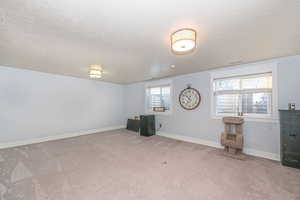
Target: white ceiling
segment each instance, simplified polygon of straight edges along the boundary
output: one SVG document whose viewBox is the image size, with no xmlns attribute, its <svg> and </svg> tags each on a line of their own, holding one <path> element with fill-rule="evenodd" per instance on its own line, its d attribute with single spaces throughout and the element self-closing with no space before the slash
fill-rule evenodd
<svg viewBox="0 0 300 200">
<path fill-rule="evenodd" d="M 300 0 L 204 0 L 105 0 L 0 0 L 0 65 L 11 66 L 45 72 L 88 78 L 88 64 L 101 64 L 106 71 L 102 80 L 117 83 L 127 83 L 200 71 L 230 65 L 241 60 L 245 63 L 277 57 L 300 54 Z M 196 28 L 198 35 L 198 45 L 196 51 L 190 55 L 180 56 L 173 55 L 170 50 L 169 34 L 182 27 Z M 175 69 L 169 67 L 173 64 L 177 65 Z"/>
</svg>

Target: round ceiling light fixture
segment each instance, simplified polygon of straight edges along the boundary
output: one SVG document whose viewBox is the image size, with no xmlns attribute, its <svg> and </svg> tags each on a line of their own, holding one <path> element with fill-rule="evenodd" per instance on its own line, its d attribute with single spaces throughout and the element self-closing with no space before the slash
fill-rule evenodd
<svg viewBox="0 0 300 200">
<path fill-rule="evenodd" d="M 100 78 L 102 77 L 102 74 L 103 70 L 101 66 L 97 64 L 93 64 L 89 66 L 89 74 L 90 78 L 95 78 L 93 79 Z"/>
<path fill-rule="evenodd" d="M 171 35 L 171 49 L 173 53 L 181 55 L 184 54 L 191 53 L 196 47 L 196 31 L 192 29 L 188 28 L 183 28 L 185 29 L 180 29 L 175 32 Z"/>
</svg>

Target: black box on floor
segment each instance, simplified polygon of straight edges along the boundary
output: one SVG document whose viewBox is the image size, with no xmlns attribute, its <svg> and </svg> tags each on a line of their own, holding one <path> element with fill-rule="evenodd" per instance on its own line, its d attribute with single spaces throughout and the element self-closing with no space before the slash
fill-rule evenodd
<svg viewBox="0 0 300 200">
<path fill-rule="evenodd" d="M 140 128 L 140 120 L 128 119 L 127 122 L 127 129 L 132 131 L 139 132 Z"/>
<path fill-rule="evenodd" d="M 140 118 L 140 135 L 143 136 L 150 136 L 155 135 L 155 116 L 153 115 L 141 115 Z"/>
</svg>

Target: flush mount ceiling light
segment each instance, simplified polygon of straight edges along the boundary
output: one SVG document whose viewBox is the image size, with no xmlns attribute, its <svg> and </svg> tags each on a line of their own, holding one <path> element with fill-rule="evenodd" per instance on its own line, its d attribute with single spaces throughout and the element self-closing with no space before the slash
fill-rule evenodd
<svg viewBox="0 0 300 200">
<path fill-rule="evenodd" d="M 192 29 L 186 28 L 182 29 L 180 29 L 175 32 L 171 35 L 171 48 L 173 53 L 178 54 L 180 55 L 189 53 L 193 51 L 196 47 L 196 31 Z"/>
<path fill-rule="evenodd" d="M 90 64 L 89 70 L 89 74 L 90 78 L 96 78 L 94 79 L 98 78 L 101 78 L 102 76 L 102 74 L 103 70 L 101 66 L 96 64 L 92 64 L 91 66 Z"/>
</svg>

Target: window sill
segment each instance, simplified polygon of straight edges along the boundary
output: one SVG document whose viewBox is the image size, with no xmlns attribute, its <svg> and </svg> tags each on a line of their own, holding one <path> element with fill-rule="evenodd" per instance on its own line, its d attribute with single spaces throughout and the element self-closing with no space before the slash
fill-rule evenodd
<svg viewBox="0 0 300 200">
<path fill-rule="evenodd" d="M 171 111 L 167 111 L 169 112 L 146 112 L 146 114 L 152 115 L 156 115 L 169 116 L 172 114 Z"/>
<path fill-rule="evenodd" d="M 274 123 L 279 123 L 279 120 L 278 119 L 268 118 L 261 118 L 245 117 L 241 117 L 245 120 L 243 121 L 258 122 Z M 237 116 L 211 116 L 212 119 L 217 120 L 222 120 L 223 118 L 224 117 L 235 117 Z"/>
</svg>

